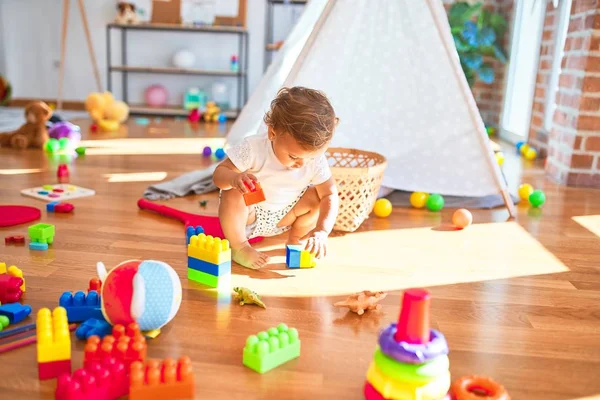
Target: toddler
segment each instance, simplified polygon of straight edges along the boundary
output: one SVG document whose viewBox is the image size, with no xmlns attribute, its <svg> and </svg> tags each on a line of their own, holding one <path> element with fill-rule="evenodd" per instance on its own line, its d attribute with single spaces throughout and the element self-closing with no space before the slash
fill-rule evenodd
<svg viewBox="0 0 600 400">
<path fill-rule="evenodd" d="M 246 267 L 257 269 L 268 263 L 270 257 L 250 247 L 248 239 L 258 236 L 273 236 L 289 231 L 287 244 L 306 244 L 305 248 L 319 258 L 327 254 L 327 238 L 333 228 L 338 212 L 338 193 L 324 153 L 330 144 L 338 119 L 327 97 L 319 91 L 302 87 L 281 88 L 264 118 L 268 133 L 253 135 L 228 150 L 226 159 L 215 169 L 213 180 L 221 190 L 219 209 L 219 216 L 223 231 L 231 246 L 233 260 Z M 254 189 L 254 182 L 259 182 L 267 200 L 249 207 L 245 205 L 243 194 L 249 191 L 246 185 Z"/>
</svg>

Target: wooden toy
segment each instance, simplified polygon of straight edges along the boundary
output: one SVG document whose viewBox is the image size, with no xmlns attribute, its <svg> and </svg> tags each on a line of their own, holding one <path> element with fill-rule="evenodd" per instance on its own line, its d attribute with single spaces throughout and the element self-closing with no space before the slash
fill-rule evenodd
<svg viewBox="0 0 600 400">
<path fill-rule="evenodd" d="M 368 291 L 365 291 L 348 296 L 346 300 L 334 303 L 334 307 L 346 307 L 361 316 L 365 311 L 370 310 L 381 310 L 381 305 L 377 303 L 387 297 L 387 293 L 381 291 L 377 292 Z"/>
<path fill-rule="evenodd" d="M 68 184 L 55 184 L 51 185 L 46 185 L 43 187 L 36 187 L 22 190 L 21 194 L 25 196 L 36 198 L 48 202 L 73 200 L 71 199 L 86 197 L 95 195 L 95 191 L 74 185 Z"/>
<path fill-rule="evenodd" d="M 249 304 L 255 304 L 261 307 L 266 309 L 266 305 L 262 301 L 257 293 L 247 288 L 241 287 L 234 287 L 233 290 L 236 294 L 239 300 L 240 305 Z"/>
<path fill-rule="evenodd" d="M 0 205 L 0 227 L 4 227 L 17 225 L 33 221 L 39 219 L 41 215 L 41 211 L 37 208 L 28 206 L 12 205 Z"/>
<path fill-rule="evenodd" d="M 71 350 L 70 331 L 67 319 L 66 309 L 57 306 L 52 312 L 47 308 L 43 308 L 38 311 L 36 324 L 38 374 L 40 380 L 55 378 L 65 373 L 71 374 Z"/>
<path fill-rule="evenodd" d="M 145 362 L 147 363 L 136 362 L 131 365 L 130 372 L 130 386 L 129 390 L 130 394 L 129 399 L 134 400 L 188 399 L 194 398 L 195 382 L 191 360 L 187 357 L 182 357 L 177 361 L 170 359 L 166 359 L 162 361 L 152 360 Z"/>
<path fill-rule="evenodd" d="M 248 336 L 243 353 L 243 364 L 257 372 L 262 374 L 287 362 L 300 356 L 300 343 L 298 332 L 295 328 L 288 328 L 286 324 L 282 323 L 276 327 L 272 327 L 266 332 L 262 331 L 255 335 Z"/>
</svg>

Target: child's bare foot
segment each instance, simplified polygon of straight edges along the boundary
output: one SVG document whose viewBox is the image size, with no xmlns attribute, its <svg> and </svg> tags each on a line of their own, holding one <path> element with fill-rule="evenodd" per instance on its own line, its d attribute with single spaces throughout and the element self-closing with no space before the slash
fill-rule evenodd
<svg viewBox="0 0 600 400">
<path fill-rule="evenodd" d="M 254 249 L 248 244 L 238 249 L 232 249 L 232 257 L 234 261 L 245 267 L 252 269 L 259 269 L 266 265 L 269 262 L 270 258 L 269 256 Z"/>
</svg>

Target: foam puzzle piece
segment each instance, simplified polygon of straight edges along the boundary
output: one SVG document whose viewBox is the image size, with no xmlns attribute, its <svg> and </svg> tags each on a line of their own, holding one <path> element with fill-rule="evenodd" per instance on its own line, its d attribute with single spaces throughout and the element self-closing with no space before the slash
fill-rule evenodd
<svg viewBox="0 0 600 400">
<path fill-rule="evenodd" d="M 7 274 L 11 276 L 23 279 L 23 283 L 20 288 L 23 292 L 23 294 L 26 290 L 26 285 L 25 278 L 24 278 L 22 270 L 17 267 L 13 265 L 7 268 L 6 263 L 0 263 L 0 274 Z"/>
<path fill-rule="evenodd" d="M 67 200 L 73 200 L 71 199 L 86 197 L 95 195 L 95 191 L 90 189 L 85 188 L 74 185 L 64 183 L 62 184 L 44 185 L 44 187 L 35 187 L 21 190 L 21 194 L 48 202 Z M 58 189 L 63 191 L 54 191 Z"/>
<path fill-rule="evenodd" d="M 146 361 L 147 345 L 145 337 L 141 333 L 138 324 L 132 323 L 125 327 L 122 325 L 116 325 L 113 327 L 112 334 L 104 336 L 102 340 L 97 336 L 92 336 L 88 338 L 84 351 L 84 367 L 93 362 L 99 361 L 101 362 L 108 357 L 115 357 L 116 359 L 125 363 L 126 368 L 129 368 L 130 364 L 135 361 Z"/>
<path fill-rule="evenodd" d="M 81 291 L 74 293 L 68 292 L 64 292 L 59 299 L 59 306 L 63 307 L 67 310 L 67 315 L 69 323 L 76 322 L 81 322 L 92 318 L 99 319 L 104 319 L 101 309 L 101 296 L 95 291 L 90 291 L 86 296 L 86 292 Z"/>
<path fill-rule="evenodd" d="M 71 347 L 70 332 L 68 323 L 66 310 L 61 307 L 56 307 L 52 312 L 47 308 L 43 308 L 38 311 L 36 325 L 37 347 L 37 359 L 38 363 L 43 363 L 51 361 L 71 360 Z"/>
<path fill-rule="evenodd" d="M 243 364 L 257 372 L 262 374 L 287 362 L 300 356 L 300 343 L 298 332 L 295 328 L 288 328 L 286 324 L 282 323 L 276 327 L 272 327 L 268 331 L 249 336 L 243 351 Z"/>
<path fill-rule="evenodd" d="M 129 391 L 129 372 L 124 363 L 113 357 L 109 357 L 101 362 L 95 362 L 91 363 L 86 367 L 76 370 L 72 375 L 64 375 L 59 377 L 55 393 L 55 399 L 60 400 L 87 400 L 116 399 L 127 395 Z"/>
<path fill-rule="evenodd" d="M 317 265 L 313 255 L 308 251 L 304 250 L 304 246 L 300 245 L 286 245 L 286 263 L 287 267 L 291 269 L 304 268 L 313 268 Z"/>
<path fill-rule="evenodd" d="M 31 306 L 27 305 L 23 305 L 19 303 L 9 303 L 0 305 L 0 315 L 5 316 L 8 318 L 11 324 L 15 324 L 22 321 L 29 316 L 32 310 Z"/>
<path fill-rule="evenodd" d="M 177 361 L 170 359 L 166 359 L 162 361 L 154 360 L 147 361 L 146 363 L 139 362 L 135 362 L 131 365 L 130 380 L 130 400 L 151 400 L 174 399 L 187 399 L 194 398 L 195 386 L 195 380 L 191 360 L 187 357 L 182 357 Z"/>
<path fill-rule="evenodd" d="M 38 377 L 40 380 L 44 380 L 56 378 L 62 375 L 69 375 L 71 372 L 71 359 L 63 360 L 44 362 L 38 362 Z"/>
<path fill-rule="evenodd" d="M 197 227 L 192 226 L 188 226 L 186 229 L 186 245 L 190 243 L 190 239 L 191 237 L 196 235 L 196 236 L 201 234 L 204 233 L 204 229 L 200 226 L 195 226 Z"/>
<path fill-rule="evenodd" d="M 90 318 L 82 323 L 75 331 L 76 337 L 81 340 L 87 339 L 93 336 L 96 336 L 100 338 L 103 338 L 111 333 L 112 329 L 111 325 L 103 319 Z"/>
<path fill-rule="evenodd" d="M 229 241 L 226 239 L 222 239 L 201 233 L 200 235 L 195 235 L 190 238 L 190 242 L 188 245 L 188 257 L 192 257 L 214 264 L 220 264 L 231 260 L 231 250 L 229 246 Z"/>
<path fill-rule="evenodd" d="M 52 244 L 55 234 L 55 226 L 51 224 L 40 223 L 28 227 L 28 233 L 30 238 L 32 242 L 41 243 Z"/>
<path fill-rule="evenodd" d="M 223 263 L 219 264 L 214 264 L 201 260 L 192 257 L 188 257 L 188 268 L 194 269 L 201 272 L 216 276 L 219 276 L 231 273 L 231 261 L 227 261 Z"/>
<path fill-rule="evenodd" d="M 0 303 L 13 303 L 18 302 L 21 298 L 23 294 L 23 290 L 21 288 L 23 285 L 24 281 L 22 278 L 9 275 L 10 274 L 0 274 Z"/>
</svg>

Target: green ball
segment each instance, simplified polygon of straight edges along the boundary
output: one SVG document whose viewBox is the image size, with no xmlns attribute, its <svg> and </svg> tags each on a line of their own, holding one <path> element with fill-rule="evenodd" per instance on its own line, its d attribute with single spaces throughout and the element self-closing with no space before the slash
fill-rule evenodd
<svg viewBox="0 0 600 400">
<path fill-rule="evenodd" d="M 532 206 L 537 208 L 538 207 L 542 206 L 545 202 L 546 201 L 546 197 L 543 191 L 539 190 L 535 190 L 530 194 L 529 199 L 529 201 Z"/>
<path fill-rule="evenodd" d="M 60 148 L 60 144 L 58 140 L 53 138 L 52 138 L 48 140 L 45 145 L 45 150 L 52 153 L 57 152 Z"/>
<path fill-rule="evenodd" d="M 78 155 L 85 155 L 86 151 L 86 148 L 84 147 L 77 147 L 75 150 Z"/>
<path fill-rule="evenodd" d="M 430 194 L 426 202 L 426 207 L 431 211 L 440 211 L 444 206 L 444 199 L 442 195 L 438 194 Z"/>
<path fill-rule="evenodd" d="M 65 137 L 58 139 L 60 150 L 66 150 L 68 147 L 70 142 L 69 138 Z"/>
</svg>

